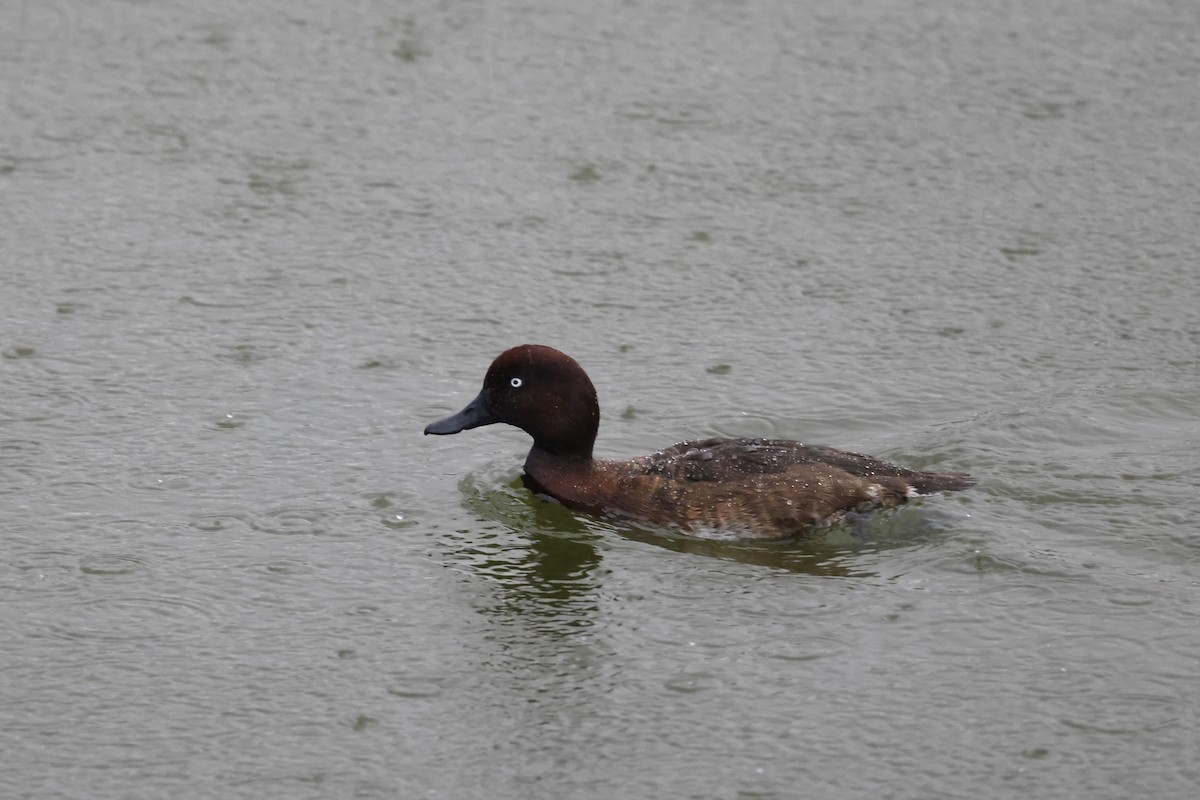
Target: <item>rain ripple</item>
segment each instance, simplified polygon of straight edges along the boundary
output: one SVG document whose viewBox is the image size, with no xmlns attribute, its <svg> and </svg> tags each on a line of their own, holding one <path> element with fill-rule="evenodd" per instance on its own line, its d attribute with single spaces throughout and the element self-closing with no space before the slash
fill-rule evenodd
<svg viewBox="0 0 1200 800">
<path fill-rule="evenodd" d="M 215 615 L 208 607 L 192 600 L 178 597 L 130 595 L 125 597 L 98 598 L 66 604 L 60 607 L 45 630 L 54 637 L 70 640 L 126 641 L 159 639 L 168 636 L 173 639 L 193 637 L 210 628 Z"/>
</svg>

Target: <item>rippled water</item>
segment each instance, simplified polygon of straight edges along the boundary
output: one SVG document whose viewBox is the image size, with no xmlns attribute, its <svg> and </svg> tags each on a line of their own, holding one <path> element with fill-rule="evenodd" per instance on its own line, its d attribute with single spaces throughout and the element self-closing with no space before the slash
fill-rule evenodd
<svg viewBox="0 0 1200 800">
<path fill-rule="evenodd" d="M 1200 547 L 1195 513 L 1200 435 L 1200 6 L 1184 2 L 951 4 L 927 2 L 802 3 L 153 3 L 14 0 L 0 5 L 0 641 L 0 788 L 4 797 L 757 797 L 924 798 L 991 797 L 1192 797 L 1200 732 Z M 522 340 L 553 344 L 576 356 L 596 381 L 604 414 L 598 449 L 607 456 L 646 453 L 679 440 L 721 434 L 791 437 L 978 475 L 978 488 L 863 520 L 811 543 L 721 544 L 589 520 L 531 498 L 517 480 L 527 437 L 496 427 L 433 440 L 421 428 L 473 397 L 491 357 Z"/>
</svg>

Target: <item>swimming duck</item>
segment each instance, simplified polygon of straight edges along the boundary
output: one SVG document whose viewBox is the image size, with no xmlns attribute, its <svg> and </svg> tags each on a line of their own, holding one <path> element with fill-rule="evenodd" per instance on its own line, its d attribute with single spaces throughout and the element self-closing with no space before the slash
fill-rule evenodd
<svg viewBox="0 0 1200 800">
<path fill-rule="evenodd" d="M 525 486 L 574 510 L 597 516 L 623 518 L 676 528 L 685 533 L 706 537 L 772 539 L 796 536 L 839 521 L 847 512 L 892 507 L 918 495 L 966 489 L 975 483 L 968 474 L 914 471 L 860 454 L 786 440 L 755 438 L 714 438 L 679 443 L 653 454 L 624 460 L 592 458 L 600 417 L 597 394 L 586 372 L 569 356 L 549 346 L 524 344 L 502 352 L 488 368 L 481 391 L 461 412 L 426 426 L 424 434 L 448 435 L 500 421 L 520 428 L 534 439 L 525 464 Z"/>
</svg>

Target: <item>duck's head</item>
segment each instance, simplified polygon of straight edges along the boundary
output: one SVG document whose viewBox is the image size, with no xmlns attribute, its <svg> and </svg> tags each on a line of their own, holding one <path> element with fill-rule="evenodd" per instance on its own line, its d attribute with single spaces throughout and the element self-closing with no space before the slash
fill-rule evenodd
<svg viewBox="0 0 1200 800">
<path fill-rule="evenodd" d="M 526 344 L 509 349 L 498 356 L 488 369 L 481 392 L 461 412 L 428 425 L 424 430 L 425 434 L 446 435 L 493 423 L 505 423 L 518 427 L 533 437 L 534 447 L 552 455 L 590 458 L 599 425 L 599 408 L 595 390 L 586 373 L 574 359 L 553 348 L 541 345 Z"/>
</svg>

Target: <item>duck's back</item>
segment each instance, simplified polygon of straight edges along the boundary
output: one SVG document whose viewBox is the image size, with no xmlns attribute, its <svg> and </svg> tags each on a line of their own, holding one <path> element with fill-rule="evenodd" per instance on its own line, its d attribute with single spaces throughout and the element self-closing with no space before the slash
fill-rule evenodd
<svg viewBox="0 0 1200 800">
<path fill-rule="evenodd" d="M 864 478 L 891 477 L 902 479 L 919 494 L 966 489 L 975 482 L 965 473 L 940 473 L 911 470 L 865 455 L 817 445 L 807 445 L 796 441 L 758 438 L 711 438 L 706 440 L 683 442 L 636 461 L 644 465 L 646 474 L 655 474 L 686 482 L 717 482 L 743 475 L 786 473 L 798 466 L 827 466 Z"/>
<path fill-rule="evenodd" d="M 785 440 L 737 438 L 715 438 L 680 443 L 657 453 L 624 462 L 611 462 L 611 467 L 621 469 L 623 487 L 611 499 L 612 510 L 690 529 L 726 530 L 740 536 L 775 538 L 796 534 L 806 528 L 837 522 L 846 511 L 895 506 L 918 494 L 965 489 L 974 481 L 963 473 L 936 473 L 911 470 L 860 454 Z"/>
</svg>

